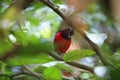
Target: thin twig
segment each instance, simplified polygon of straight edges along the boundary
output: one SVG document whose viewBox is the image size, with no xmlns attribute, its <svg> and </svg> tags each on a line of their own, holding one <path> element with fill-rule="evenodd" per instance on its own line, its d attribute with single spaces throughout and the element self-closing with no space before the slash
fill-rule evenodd
<svg viewBox="0 0 120 80">
<path fill-rule="evenodd" d="M 23 68 L 31 73 L 35 76 L 41 79 L 41 75 L 39 75 L 35 72 L 30 69 L 30 68 L 25 65 L 23 65 Z"/>
<path fill-rule="evenodd" d="M 0 76 L 4 76 L 9 78 L 13 80 L 15 78 L 17 78 L 23 75 L 24 76 L 25 75 L 29 75 L 37 78 L 40 79 L 42 78 L 36 77 L 37 76 L 32 74 L 32 73 L 25 71 L 22 72 L 16 73 L 11 75 L 5 74 L 0 74 Z"/>
<path fill-rule="evenodd" d="M 23 64 L 23 68 L 33 75 L 40 79 L 44 78 L 42 79 L 46 80 L 46 78 L 41 74 L 39 74 L 30 69 L 28 66 L 24 65 Z"/>
<path fill-rule="evenodd" d="M 0 76 L 4 76 L 9 77 L 9 75 L 8 74 L 4 74 L 0 73 Z"/>
<path fill-rule="evenodd" d="M 104 65 L 108 66 L 111 65 L 108 61 L 108 59 L 106 59 L 99 49 L 99 47 L 88 38 L 84 31 L 80 30 L 77 29 L 76 28 L 69 17 L 64 15 L 60 10 L 57 6 L 56 8 L 56 5 L 55 5 L 48 0 L 38 0 L 40 1 L 44 4 L 49 7 L 53 10 L 60 16 L 62 17 L 60 18 L 64 18 L 63 19 L 67 24 L 73 28 L 75 28 L 76 30 L 77 31 L 86 39 L 92 48 L 96 53 Z"/>
<path fill-rule="evenodd" d="M 19 77 L 17 76 L 24 75 L 31 75 L 29 73 L 21 72 L 14 74 L 9 76 L 11 80 L 12 79 Z M 33 75 L 32 74 L 32 76 L 33 76 Z"/>
</svg>

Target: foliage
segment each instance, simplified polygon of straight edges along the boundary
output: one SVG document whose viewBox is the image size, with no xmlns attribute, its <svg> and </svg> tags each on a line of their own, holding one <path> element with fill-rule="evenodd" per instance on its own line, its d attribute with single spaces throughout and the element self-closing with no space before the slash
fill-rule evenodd
<svg viewBox="0 0 120 80">
<path fill-rule="evenodd" d="M 68 62 L 76 60 L 80 60 L 82 58 L 88 57 L 93 55 L 95 52 L 91 50 L 89 50 L 85 49 L 87 50 L 83 49 L 81 50 L 74 50 L 67 53 L 64 57 L 64 61 Z"/>
<path fill-rule="evenodd" d="M 118 28 L 119 27 L 115 24 L 114 20 L 109 19 L 107 15 L 102 12 L 102 7 L 99 3 L 95 2 L 92 2 L 89 6 L 89 8 L 84 11 L 77 14 L 78 15 L 84 19 L 88 24 L 89 28 L 87 32 L 97 35 L 93 37 L 88 36 L 95 44 L 95 40 L 100 44 L 93 47 L 90 46 L 90 42 L 87 42 L 87 37 L 85 41 L 77 39 L 73 37 L 73 41 L 80 43 L 75 45 L 81 45 L 79 46 L 81 47 L 76 50 L 69 51 L 64 55 L 57 55 L 57 52 L 55 52 L 53 44 L 53 41 L 55 33 L 59 30 L 59 28 L 66 26 L 66 24 L 64 24 L 63 20 L 60 15 L 59 15 L 54 11 L 45 5 L 41 2 L 35 3 L 37 2 L 32 2 L 32 4 L 29 4 L 25 9 L 20 12 L 16 12 L 15 8 L 11 8 L 7 13 L 6 11 L 9 7 L 11 4 L 13 0 L 0 0 L 0 80 L 77 80 L 81 79 L 82 80 L 104 80 L 108 79 L 111 80 L 115 80 L 120 79 L 120 44 L 119 46 L 120 40 L 120 34 Z M 89 71 L 94 69 L 100 65 L 101 66 L 105 66 L 107 70 L 106 74 L 101 77 L 101 76 L 97 75 L 97 73 L 90 73 Z M 52 6 L 61 6 L 56 8 L 56 9 L 60 9 L 60 11 L 65 10 L 67 11 L 64 0 L 51 0 L 56 4 Z M 94 49 L 97 48 L 99 52 L 102 52 L 104 57 L 102 58 L 106 58 L 111 65 L 107 65 L 103 64 L 99 55 L 96 58 L 97 51 Z M 77 66 L 74 64 L 69 64 L 69 65 L 66 63 L 73 62 L 77 62 L 78 64 L 82 62 L 83 60 L 83 62 L 85 66 L 81 66 L 81 64 Z M 62 77 L 65 76 L 61 73 L 66 70 L 70 76 L 71 77 Z M 71 14 L 72 12 L 68 14 L 68 17 L 71 13 L 70 18 L 72 18 L 75 13 Z M 92 68 L 85 64 L 94 64 Z M 76 67 L 80 66 L 82 69 L 87 69 L 85 70 L 86 71 L 77 68 Z M 83 47 L 81 44 L 85 44 L 84 45 L 84 49 L 79 49 Z M 105 37 L 100 35 L 105 33 Z M 78 33 L 77 37 L 83 35 L 79 34 Z M 67 14 L 63 12 L 62 14 Z M 59 7 L 63 7 L 63 9 L 61 8 Z M 77 32 L 75 32 L 76 36 Z M 98 70 L 98 72 L 102 72 L 100 71 Z M 56 61 L 61 60 L 58 62 Z M 52 51 L 52 56 L 51 54 Z"/>
</svg>

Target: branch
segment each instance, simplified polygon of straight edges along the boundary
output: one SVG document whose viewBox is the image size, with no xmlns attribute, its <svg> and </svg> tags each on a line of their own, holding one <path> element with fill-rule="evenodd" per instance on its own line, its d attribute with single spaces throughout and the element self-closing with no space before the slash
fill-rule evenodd
<svg viewBox="0 0 120 80">
<path fill-rule="evenodd" d="M 14 46 L 12 50 L 8 52 L 7 52 L 2 56 L 0 56 L 0 60 L 5 61 L 9 59 L 9 58 L 14 56 L 16 54 L 20 47 L 20 45 L 18 45 L 14 44 Z"/>
<path fill-rule="evenodd" d="M 22 70 L 24 71 L 8 76 L 12 79 L 13 79 L 21 75 L 29 75 L 37 78 L 41 80 L 43 77 L 44 79 L 45 80 L 46 80 L 42 75 L 31 70 L 28 66 L 24 65 L 23 68 L 26 70 Z"/>
<path fill-rule="evenodd" d="M 23 72 L 20 72 L 9 76 L 11 80 L 12 79 L 13 79 L 21 75 L 31 75 L 31 74 Z M 32 76 L 33 76 L 33 75 L 32 74 Z"/>
<path fill-rule="evenodd" d="M 0 73 L 0 76 L 10 77 L 8 76 L 10 75 L 6 74 Z"/>
<path fill-rule="evenodd" d="M 65 15 L 60 11 L 58 7 L 55 6 L 57 5 L 55 5 L 48 0 L 38 0 L 40 1 L 44 4 L 49 7 L 53 10 L 60 16 L 61 16 L 61 19 L 62 17 L 64 21 L 71 27 L 75 29 L 77 30 L 75 31 L 77 31 L 87 40 L 89 44 L 96 53 L 104 65 L 108 66 L 111 65 L 101 52 L 99 49 L 99 47 L 88 38 L 86 34 L 83 30 L 78 29 L 78 27 L 74 26 L 74 25 L 69 17 Z"/>
<path fill-rule="evenodd" d="M 80 68 L 88 71 L 92 73 L 94 73 L 93 68 L 89 67 L 79 63 L 75 62 L 65 62 L 68 64 L 72 66 Z M 47 54 L 51 56 L 57 60 L 62 61 L 64 61 L 63 58 L 62 58 L 58 55 L 56 53 L 52 52 L 48 51 L 50 52 L 46 52 Z"/>
<path fill-rule="evenodd" d="M 24 72 L 20 72 L 15 74 L 10 75 L 6 74 L 0 74 L 0 76 L 4 76 L 9 78 L 12 79 L 16 78 L 22 75 L 29 75 L 35 77 L 39 79 L 40 79 L 42 78 L 35 76 L 37 75 L 34 75 L 31 73 L 23 71 Z"/>
<path fill-rule="evenodd" d="M 24 71 L 10 75 L 6 74 L 0 74 L 0 76 L 4 76 L 9 78 L 12 79 L 20 77 L 22 75 L 29 75 L 37 78 L 41 80 L 43 77 L 44 79 L 45 80 L 46 80 L 42 75 L 37 73 L 33 71 L 28 67 L 24 65 L 23 68 L 27 71 L 22 70 Z"/>
<path fill-rule="evenodd" d="M 23 68 L 28 71 L 28 72 L 34 76 L 35 76 L 40 79 L 43 77 L 42 75 L 35 72 L 28 67 L 29 66 L 23 65 Z M 24 70 L 24 72 L 25 72 L 25 71 Z"/>
</svg>

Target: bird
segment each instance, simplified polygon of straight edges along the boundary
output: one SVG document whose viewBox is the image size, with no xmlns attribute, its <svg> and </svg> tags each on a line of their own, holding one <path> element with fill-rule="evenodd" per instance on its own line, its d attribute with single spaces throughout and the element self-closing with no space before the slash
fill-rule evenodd
<svg viewBox="0 0 120 80">
<path fill-rule="evenodd" d="M 56 34 L 54 38 L 54 45 L 55 51 L 59 54 L 65 54 L 69 47 L 70 47 L 71 43 L 71 37 L 74 33 L 74 32 L 73 28 L 69 27 L 61 29 L 56 33 Z"/>
</svg>

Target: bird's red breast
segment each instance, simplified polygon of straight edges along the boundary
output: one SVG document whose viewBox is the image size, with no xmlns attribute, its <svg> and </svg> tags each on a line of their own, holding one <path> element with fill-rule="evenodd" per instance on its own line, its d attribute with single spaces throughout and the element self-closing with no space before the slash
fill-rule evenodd
<svg viewBox="0 0 120 80">
<path fill-rule="evenodd" d="M 74 33 L 73 29 L 70 27 L 62 29 L 61 30 L 57 32 L 54 39 L 54 43 L 55 51 L 59 53 L 59 54 L 63 54 L 66 53 L 66 52 L 70 46 L 71 42 L 71 37 Z"/>
<path fill-rule="evenodd" d="M 58 52 L 60 54 L 64 54 L 70 46 L 71 42 L 71 37 L 70 39 L 66 39 L 61 36 L 61 32 L 58 32 L 55 37 L 54 42 L 55 49 L 57 53 Z"/>
</svg>

